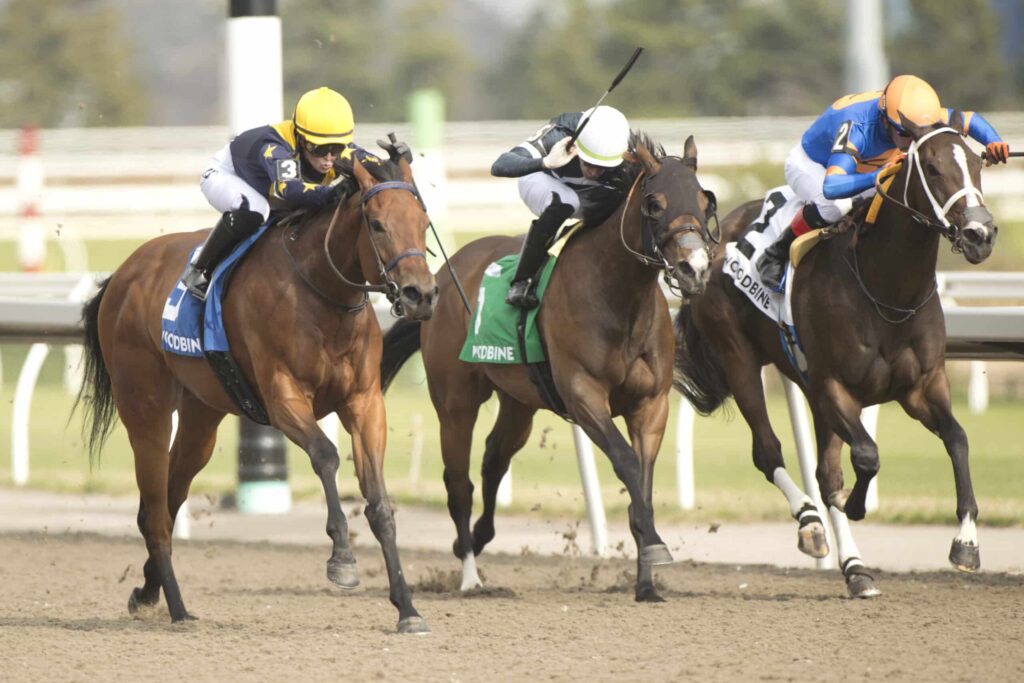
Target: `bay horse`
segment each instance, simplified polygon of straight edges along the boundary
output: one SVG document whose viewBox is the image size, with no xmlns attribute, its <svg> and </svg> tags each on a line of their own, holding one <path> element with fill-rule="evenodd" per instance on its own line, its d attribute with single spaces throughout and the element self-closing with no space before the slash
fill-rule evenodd
<svg viewBox="0 0 1024 683">
<path fill-rule="evenodd" d="M 412 182 L 410 164 L 369 158 L 352 166 L 359 192 L 300 218 L 297 224 L 271 226 L 236 268 L 223 303 L 225 325 L 232 352 L 246 380 L 264 406 L 270 423 L 306 452 L 322 484 L 328 510 L 326 531 L 334 546 L 327 567 L 327 578 L 342 588 L 356 588 L 359 578 L 336 485 L 340 454 L 316 421 L 334 411 L 351 436 L 353 458 L 368 521 L 383 551 L 390 584 L 390 600 L 399 612 L 398 631 L 411 634 L 430 630 L 413 605 L 399 562 L 395 525 L 382 473 L 387 427 L 379 374 L 382 337 L 367 291 L 387 290 L 407 319 L 429 319 L 436 299 L 436 284 L 424 257 L 427 217 Z M 240 413 L 204 359 L 170 354 L 161 349 L 161 317 L 165 299 L 175 284 L 192 249 L 204 240 L 207 231 L 160 236 L 143 244 L 102 284 L 98 294 L 84 305 L 86 381 L 78 400 L 85 405 L 90 457 L 94 457 L 112 428 L 116 412 L 128 432 L 141 496 L 137 522 L 148 550 L 143 587 L 133 589 L 128 605 L 130 613 L 157 603 L 162 588 L 172 622 L 193 619 L 184 603 L 171 562 L 172 524 L 194 477 L 212 457 L 218 425 L 228 413 Z M 179 415 L 178 431 L 169 449 L 173 411 Z"/>
<path fill-rule="evenodd" d="M 840 563 L 851 597 L 869 597 L 879 594 L 853 539 L 848 521 L 864 519 L 867 488 L 880 466 L 878 448 L 858 417 L 863 407 L 896 400 L 908 414 L 941 438 L 952 462 L 960 526 L 948 558 L 960 570 L 973 571 L 980 566 L 976 527 L 978 510 L 969 473 L 967 436 L 953 415 L 945 363 L 945 331 L 943 311 L 936 290 L 936 261 L 942 237 L 971 264 L 981 263 L 991 254 L 998 229 L 985 206 L 980 183 L 981 160 L 963 143 L 959 113 L 946 126 L 918 127 L 905 121 L 914 139 L 888 190 L 880 189 L 874 225 L 865 225 L 862 205 L 856 229 L 823 240 L 802 258 L 792 283 L 793 318 L 807 361 L 806 385 L 782 351 L 777 325 L 755 308 L 722 271 L 723 254 L 717 254 L 707 291 L 681 308 L 677 318 L 676 388 L 703 414 L 711 414 L 731 393 L 752 432 L 754 465 L 786 495 L 793 516 L 801 522 L 797 546 L 806 553 L 821 558 L 829 552 L 822 525 L 811 500 L 786 474 L 780 443 L 768 420 L 760 369 L 770 363 L 803 388 L 812 412 L 818 457 L 816 478 L 835 529 Z M 723 242 L 738 239 L 762 209 L 760 200 L 733 209 L 723 222 Z M 856 478 L 852 491 L 844 488 L 840 459 L 843 442 L 849 444 Z"/>
<path fill-rule="evenodd" d="M 708 220 L 715 208 L 713 194 L 703 191 L 696 177 L 697 149 L 692 136 L 685 141 L 683 158 L 671 156 L 641 133 L 631 134 L 631 150 L 620 169 L 622 190 L 584 216 L 584 228 L 564 246 L 537 316 L 555 387 L 569 416 L 608 457 L 630 496 L 629 521 L 638 551 L 636 601 L 661 601 L 653 583 L 652 566 L 672 562 L 671 555 L 655 529 L 652 504 L 653 467 L 665 431 L 675 342 L 666 300 L 657 278 L 663 274 L 687 293 L 700 291 L 706 282 L 710 260 Z M 462 562 L 462 590 L 481 586 L 475 558 L 494 537 L 495 494 L 513 456 L 528 441 L 535 412 L 548 406 L 523 365 L 472 364 L 458 359 L 471 319 L 446 273 L 439 276 L 440 298 L 431 321 L 400 320 L 385 336 L 382 375 L 386 387 L 403 363 L 421 348 L 431 400 L 439 417 L 441 447 L 449 511 L 458 532 L 452 551 Z M 487 264 L 519 250 L 522 237 L 490 236 L 468 244 L 454 255 L 451 262 L 470 292 L 478 290 Z M 473 486 L 469 473 L 472 434 L 479 408 L 495 392 L 501 405 L 493 428 L 487 438 L 482 465 L 484 511 L 470 532 Z M 630 439 L 627 443 L 611 419 L 624 415 Z"/>
</svg>

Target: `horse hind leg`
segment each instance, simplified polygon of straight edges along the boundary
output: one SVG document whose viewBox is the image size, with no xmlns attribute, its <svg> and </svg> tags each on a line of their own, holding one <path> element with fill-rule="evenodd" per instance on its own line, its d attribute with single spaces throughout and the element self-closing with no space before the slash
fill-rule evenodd
<svg viewBox="0 0 1024 683">
<path fill-rule="evenodd" d="M 494 522 L 497 491 L 502 480 L 508 470 L 511 459 L 526 443 L 532 430 L 533 417 L 536 411 L 520 403 L 503 393 L 500 397 L 500 407 L 494 426 L 487 438 L 481 469 L 483 493 L 483 511 L 473 528 L 473 553 L 478 556 L 495 535 Z"/>
<path fill-rule="evenodd" d="M 457 411 L 439 411 L 442 458 L 444 465 L 443 478 L 447 493 L 447 504 L 450 516 L 456 528 L 456 538 L 453 543 L 453 554 L 462 561 L 462 577 L 459 590 L 465 591 L 482 586 L 476 566 L 473 534 L 470 529 L 474 487 L 469 475 L 469 470 L 473 427 L 476 420 L 479 406 L 468 406 Z"/>
</svg>

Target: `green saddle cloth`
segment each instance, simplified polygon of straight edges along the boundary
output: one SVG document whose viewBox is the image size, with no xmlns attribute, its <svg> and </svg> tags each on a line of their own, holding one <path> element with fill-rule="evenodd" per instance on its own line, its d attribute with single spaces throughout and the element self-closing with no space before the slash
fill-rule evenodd
<svg viewBox="0 0 1024 683">
<path fill-rule="evenodd" d="M 521 356 L 517 330 L 521 309 L 507 304 L 505 300 L 519 259 L 518 255 L 514 254 L 502 258 L 487 266 L 482 280 L 468 334 L 459 356 L 462 361 L 477 363 L 515 364 L 543 362 L 545 357 L 536 321 L 540 308 L 534 308 L 527 313 L 525 330 L 526 356 L 525 361 Z M 542 269 L 536 291 L 537 299 L 542 299 L 557 259 L 551 255 Z"/>
</svg>

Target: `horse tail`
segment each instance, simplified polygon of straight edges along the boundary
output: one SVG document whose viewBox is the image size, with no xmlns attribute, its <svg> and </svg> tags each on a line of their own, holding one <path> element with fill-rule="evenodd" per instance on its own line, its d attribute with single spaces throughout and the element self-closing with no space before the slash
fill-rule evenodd
<svg viewBox="0 0 1024 683">
<path fill-rule="evenodd" d="M 402 366 L 421 346 L 420 334 L 421 322 L 403 318 L 397 321 L 389 330 L 383 338 L 383 353 L 380 366 L 382 392 L 386 392 L 390 384 Z"/>
<path fill-rule="evenodd" d="M 717 352 L 700 331 L 693 319 L 692 306 L 687 304 L 680 307 L 675 319 L 676 349 L 674 364 L 673 386 L 691 403 L 696 411 L 703 415 L 709 415 L 722 405 L 731 393 L 729 389 L 725 372 Z"/>
<path fill-rule="evenodd" d="M 87 444 L 91 463 L 112 430 L 116 413 L 113 397 L 111 380 L 104 361 L 100 344 L 98 318 L 101 301 L 110 279 L 108 278 L 100 284 L 98 293 L 83 305 L 82 320 L 84 327 L 84 381 L 72 408 L 72 415 L 82 404 L 84 417 L 83 436 Z"/>
</svg>

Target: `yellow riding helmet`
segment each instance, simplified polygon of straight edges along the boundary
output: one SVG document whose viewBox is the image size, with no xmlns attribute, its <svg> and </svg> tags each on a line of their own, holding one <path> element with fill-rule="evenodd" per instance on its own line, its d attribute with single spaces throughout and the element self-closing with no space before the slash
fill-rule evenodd
<svg viewBox="0 0 1024 683">
<path fill-rule="evenodd" d="M 346 144 L 352 141 L 354 130 L 354 116 L 349 102 L 339 93 L 327 87 L 321 87 L 304 93 L 299 99 L 294 112 L 293 119 L 295 130 L 311 143 L 318 145 L 337 143 Z"/>
<path fill-rule="evenodd" d="M 892 79 L 885 89 L 879 101 L 879 107 L 892 125 L 901 130 L 900 113 L 909 121 L 919 126 L 931 125 L 943 121 L 943 110 L 936 92 L 925 80 L 912 75 L 901 75 Z"/>
</svg>

